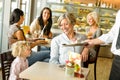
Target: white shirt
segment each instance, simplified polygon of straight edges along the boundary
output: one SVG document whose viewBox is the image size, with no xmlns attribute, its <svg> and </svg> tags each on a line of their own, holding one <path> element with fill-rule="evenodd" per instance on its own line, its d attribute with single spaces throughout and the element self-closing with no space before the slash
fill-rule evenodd
<svg viewBox="0 0 120 80">
<path fill-rule="evenodd" d="M 39 36 L 41 32 L 41 27 L 39 23 L 38 18 L 37 18 L 35 19 L 34 19 L 30 26 L 30 31 L 32 35 L 33 38 L 37 38 L 33 35 L 35 35 L 37 34 Z"/>
<path fill-rule="evenodd" d="M 82 49 L 83 51 L 83 46 L 77 46 L 73 47 L 73 46 L 68 47 L 61 45 L 63 44 L 67 44 L 74 43 L 70 40 L 69 39 L 66 35 L 66 34 L 63 33 L 59 35 L 58 36 L 53 38 L 51 42 L 51 50 L 50 57 L 51 57 L 49 62 L 51 63 L 58 64 L 65 64 L 65 61 L 68 60 L 68 53 L 69 51 L 74 52 L 74 49 L 76 53 L 81 53 Z M 76 34 L 76 38 L 79 38 L 80 40 L 81 41 L 86 39 L 86 36 L 81 34 Z"/>
<path fill-rule="evenodd" d="M 120 49 L 116 49 L 116 44 L 119 32 L 120 24 L 120 10 L 119 10 L 116 16 L 116 18 L 115 23 L 111 29 L 107 34 L 103 34 L 102 36 L 97 39 L 99 39 L 106 43 L 112 43 L 112 45 L 111 50 L 113 54 L 118 55 L 120 56 Z"/>
</svg>

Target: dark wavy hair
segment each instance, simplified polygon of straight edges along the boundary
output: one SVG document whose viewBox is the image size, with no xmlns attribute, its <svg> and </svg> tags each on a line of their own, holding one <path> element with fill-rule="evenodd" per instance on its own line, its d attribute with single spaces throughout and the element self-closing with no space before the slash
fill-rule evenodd
<svg viewBox="0 0 120 80">
<path fill-rule="evenodd" d="M 18 22 L 20 20 L 20 16 L 23 16 L 24 14 L 25 13 L 21 10 L 17 8 L 15 9 L 14 9 L 10 17 L 10 25 L 11 25 Z"/>
<path fill-rule="evenodd" d="M 39 17 L 38 18 L 39 24 L 41 27 L 42 30 L 44 26 L 43 17 L 42 19 L 43 12 L 45 9 L 49 10 L 50 14 L 50 16 L 48 20 L 47 19 L 48 23 L 45 28 L 44 30 L 44 34 L 47 35 L 51 32 L 50 31 L 52 24 L 52 12 L 50 8 L 46 7 L 44 7 L 41 12 Z"/>
</svg>

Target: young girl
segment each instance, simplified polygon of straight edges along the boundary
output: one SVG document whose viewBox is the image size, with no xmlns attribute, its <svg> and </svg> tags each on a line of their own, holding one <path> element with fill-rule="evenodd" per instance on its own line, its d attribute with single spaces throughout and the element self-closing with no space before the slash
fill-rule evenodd
<svg viewBox="0 0 120 80">
<path fill-rule="evenodd" d="M 19 78 L 19 73 L 26 69 L 28 66 L 28 62 L 27 57 L 30 56 L 31 50 L 29 45 L 27 41 L 19 41 L 15 42 L 12 46 L 12 54 L 15 58 L 16 57 L 12 63 L 11 67 L 9 80 L 23 80 Z"/>
</svg>

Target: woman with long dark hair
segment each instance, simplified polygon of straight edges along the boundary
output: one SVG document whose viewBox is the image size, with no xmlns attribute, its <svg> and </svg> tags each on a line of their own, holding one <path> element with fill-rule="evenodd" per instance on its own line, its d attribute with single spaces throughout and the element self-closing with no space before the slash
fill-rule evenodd
<svg viewBox="0 0 120 80">
<path fill-rule="evenodd" d="M 41 12 L 39 17 L 34 20 L 31 24 L 30 27 L 30 31 L 32 35 L 33 38 L 43 37 L 46 38 L 52 38 L 52 34 L 50 30 L 51 30 L 52 22 L 52 13 L 50 8 L 46 7 L 44 7 Z"/>
<path fill-rule="evenodd" d="M 33 20 L 33 21 L 30 26 L 30 32 L 32 36 L 32 38 L 40 38 L 38 37 L 46 38 L 50 38 L 51 40 L 52 36 L 51 28 L 52 26 L 52 13 L 50 8 L 46 7 L 44 7 L 41 12 L 39 17 Z M 43 46 L 39 46 L 38 45 L 37 50 L 40 50 L 45 51 L 46 50 L 50 50 L 50 48 L 48 47 Z"/>
</svg>

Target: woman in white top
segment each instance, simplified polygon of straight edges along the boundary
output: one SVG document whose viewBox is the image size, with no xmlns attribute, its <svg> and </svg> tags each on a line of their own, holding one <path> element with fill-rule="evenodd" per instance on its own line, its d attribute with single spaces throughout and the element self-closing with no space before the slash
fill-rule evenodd
<svg viewBox="0 0 120 80">
<path fill-rule="evenodd" d="M 19 78 L 19 76 L 20 72 L 21 72 L 27 68 L 28 68 L 28 62 L 27 57 L 30 56 L 31 51 L 30 46 L 27 41 L 18 41 L 14 43 L 13 42 L 12 49 L 12 54 L 15 58 L 16 57 L 12 63 L 11 67 L 9 80 L 23 80 Z"/>
<path fill-rule="evenodd" d="M 74 52 L 74 51 L 81 54 L 82 60 L 84 63 L 88 58 L 88 48 L 83 48 L 83 46 L 67 47 L 66 47 L 61 44 L 66 44 L 75 43 L 79 38 L 79 41 L 82 41 L 86 39 L 86 36 L 82 34 L 77 34 L 74 30 L 74 28 L 73 30 L 75 23 L 76 25 L 76 19 L 73 14 L 69 13 L 68 13 L 61 15 L 58 20 L 58 24 L 60 28 L 61 30 L 62 28 L 63 33 L 53 38 L 51 42 L 51 49 L 50 58 L 49 62 L 52 63 L 57 64 L 61 64 L 65 65 L 65 61 L 68 60 L 68 52 L 70 51 Z"/>
<path fill-rule="evenodd" d="M 31 33 L 33 38 L 43 37 L 46 38 L 52 38 L 52 34 L 50 30 L 51 30 L 52 22 L 52 13 L 50 8 L 46 7 L 44 7 L 41 12 L 39 17 L 34 20 L 31 24 L 30 27 L 30 33 Z"/>
<path fill-rule="evenodd" d="M 30 32 L 32 36 L 32 38 L 41 38 L 39 37 L 44 38 L 50 38 L 51 40 L 52 36 L 51 28 L 52 26 L 52 12 L 50 8 L 46 7 L 44 7 L 41 12 L 39 17 L 35 19 L 34 19 L 30 26 Z M 38 46 L 37 49 L 39 51 L 46 51 L 50 52 L 50 48 L 45 46 Z M 48 60 L 45 61 L 48 62 Z M 49 54 L 48 55 L 49 57 Z"/>
</svg>

